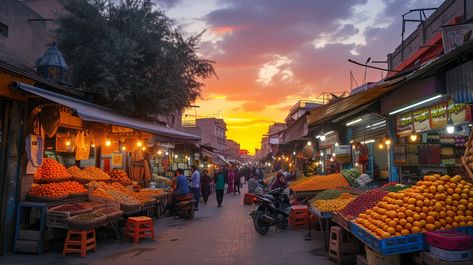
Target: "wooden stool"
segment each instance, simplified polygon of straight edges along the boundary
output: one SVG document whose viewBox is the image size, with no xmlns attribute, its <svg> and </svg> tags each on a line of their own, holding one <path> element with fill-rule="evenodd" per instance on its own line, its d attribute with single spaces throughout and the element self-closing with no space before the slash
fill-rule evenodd
<svg viewBox="0 0 473 265">
<path fill-rule="evenodd" d="M 329 258 L 332 259 L 336 259 L 337 263 L 337 264 L 341 264 L 343 255 L 342 251 L 343 233 L 343 229 L 339 226 L 332 226 L 330 232 L 329 253 Z"/>
<path fill-rule="evenodd" d="M 96 238 L 95 229 L 91 229 L 89 230 L 70 230 L 68 231 L 63 250 L 63 255 L 70 253 L 80 253 L 80 257 L 85 257 L 87 252 L 87 251 L 91 250 L 96 251 Z M 89 237 L 90 233 L 93 236 Z"/>
<path fill-rule="evenodd" d="M 155 239 L 154 232 L 154 227 L 153 223 L 152 218 L 151 218 L 144 216 L 140 216 L 138 217 L 129 217 L 127 220 L 125 231 L 125 240 L 128 236 L 129 237 L 133 238 L 133 243 L 138 243 L 139 239 L 149 237 L 153 240 Z"/>
</svg>

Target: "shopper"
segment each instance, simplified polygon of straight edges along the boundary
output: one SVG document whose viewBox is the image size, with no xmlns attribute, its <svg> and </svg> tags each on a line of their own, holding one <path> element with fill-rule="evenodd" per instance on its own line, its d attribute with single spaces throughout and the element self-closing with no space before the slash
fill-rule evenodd
<svg viewBox="0 0 473 265">
<path fill-rule="evenodd" d="M 274 182 L 271 187 L 272 191 L 274 189 L 280 188 L 282 188 L 284 189 L 288 187 L 288 185 L 286 181 L 283 173 L 282 172 L 278 172 L 275 178 L 276 178 Z"/>
<path fill-rule="evenodd" d="M 202 175 L 201 178 L 201 191 L 204 202 L 204 204 L 207 204 L 208 198 L 211 193 L 211 185 L 210 187 L 211 180 L 210 176 L 208 174 L 208 170 L 204 170 Z"/>
<path fill-rule="evenodd" d="M 200 209 L 199 208 L 200 192 L 200 173 L 195 165 L 192 165 L 191 168 L 192 174 L 190 180 L 190 190 L 191 192 L 194 196 L 196 210 Z"/>
<path fill-rule="evenodd" d="M 214 178 L 216 193 L 216 197 L 218 205 L 218 207 L 222 207 L 223 197 L 224 196 L 225 184 L 227 183 L 227 179 L 223 171 L 219 168 L 215 173 Z"/>
<path fill-rule="evenodd" d="M 230 193 L 234 192 L 234 188 L 235 174 L 234 170 L 231 167 L 228 172 L 227 178 L 227 182 L 228 186 L 227 192 Z"/>
<path fill-rule="evenodd" d="M 188 179 L 182 174 L 184 173 L 183 169 L 179 168 L 178 168 L 175 173 L 176 177 L 175 178 L 173 187 L 173 191 L 168 194 L 167 203 L 168 216 L 170 216 L 174 215 L 175 202 L 176 198 L 185 195 L 189 193 L 189 184 Z"/>
<path fill-rule="evenodd" d="M 237 169 L 234 173 L 235 177 L 234 182 L 234 195 L 235 195 L 237 191 L 239 195 L 240 194 L 242 193 L 240 193 L 241 177 L 241 173 L 240 173 L 241 171 Z"/>
</svg>

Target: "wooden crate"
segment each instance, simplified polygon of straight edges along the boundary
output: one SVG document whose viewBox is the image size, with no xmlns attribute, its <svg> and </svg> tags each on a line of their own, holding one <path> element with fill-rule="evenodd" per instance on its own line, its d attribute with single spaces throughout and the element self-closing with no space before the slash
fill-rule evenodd
<svg viewBox="0 0 473 265">
<path fill-rule="evenodd" d="M 70 215 L 68 212 L 62 212 L 48 211 L 47 216 L 47 227 L 52 228 L 68 229 L 67 219 L 71 216 Z"/>
</svg>

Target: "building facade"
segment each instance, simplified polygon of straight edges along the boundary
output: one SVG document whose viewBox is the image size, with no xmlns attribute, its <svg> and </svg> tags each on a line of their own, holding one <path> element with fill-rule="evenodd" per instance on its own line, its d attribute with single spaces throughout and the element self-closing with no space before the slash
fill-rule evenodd
<svg viewBox="0 0 473 265">
<path fill-rule="evenodd" d="M 225 157 L 235 159 L 239 159 L 240 155 L 240 144 L 230 139 L 227 139 L 226 142 L 225 153 Z"/>
<path fill-rule="evenodd" d="M 216 153 L 220 154 L 224 154 L 225 150 L 226 142 L 226 124 L 223 119 L 211 118 L 205 118 L 201 119 L 196 119 L 196 126 L 200 131 L 201 140 L 200 144 L 202 145 L 211 147 L 214 151 Z M 184 128 L 185 131 L 188 131 L 189 126 L 188 128 Z"/>
</svg>

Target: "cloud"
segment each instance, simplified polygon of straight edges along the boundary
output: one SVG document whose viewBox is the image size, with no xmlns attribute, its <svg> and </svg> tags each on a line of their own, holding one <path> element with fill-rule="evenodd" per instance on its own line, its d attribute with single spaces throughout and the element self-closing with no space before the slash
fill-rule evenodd
<svg viewBox="0 0 473 265">
<path fill-rule="evenodd" d="M 168 9 L 172 8 L 176 6 L 183 1 L 181 0 L 156 0 L 153 2 L 156 2 L 160 7 Z"/>
</svg>

